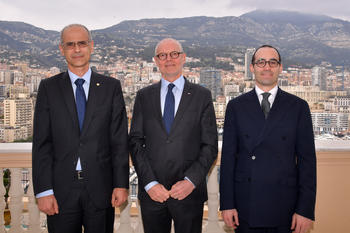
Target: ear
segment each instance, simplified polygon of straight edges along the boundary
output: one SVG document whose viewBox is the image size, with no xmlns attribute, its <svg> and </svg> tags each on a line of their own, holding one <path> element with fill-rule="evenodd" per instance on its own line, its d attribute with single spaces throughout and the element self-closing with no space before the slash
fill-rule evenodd
<svg viewBox="0 0 350 233">
<path fill-rule="evenodd" d="M 283 70 L 283 66 L 281 62 L 279 69 L 279 73 L 281 73 Z"/>
<path fill-rule="evenodd" d="M 59 49 L 62 56 L 66 56 L 64 54 L 64 49 L 61 43 L 59 43 Z"/>
<path fill-rule="evenodd" d="M 159 67 L 159 61 L 157 57 L 155 56 L 154 55 L 153 60 L 157 67 Z"/>
<path fill-rule="evenodd" d="M 252 74 L 253 72 L 254 74 L 254 67 L 251 63 L 249 67 L 249 68 Z"/>
<path fill-rule="evenodd" d="M 91 53 L 95 52 L 94 51 L 94 41 L 92 40 L 91 39 L 90 43 L 89 47 L 90 46 Z"/>
<path fill-rule="evenodd" d="M 183 55 L 182 61 L 183 59 L 183 64 L 186 63 L 186 54 L 185 53 L 181 54 Z"/>
</svg>

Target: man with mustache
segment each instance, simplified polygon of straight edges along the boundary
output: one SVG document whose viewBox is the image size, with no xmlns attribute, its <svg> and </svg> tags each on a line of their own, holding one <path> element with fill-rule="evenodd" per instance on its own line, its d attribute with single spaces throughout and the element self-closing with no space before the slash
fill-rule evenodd
<svg viewBox="0 0 350 233">
<path fill-rule="evenodd" d="M 94 45 L 90 32 L 85 26 L 78 24 L 67 25 L 61 32 L 60 51 L 67 61 L 68 71 L 41 81 L 38 93 L 35 110 L 32 158 L 33 164 L 33 183 L 39 209 L 47 214 L 48 232 L 53 233 L 81 233 L 83 228 L 85 233 L 113 233 L 114 207 L 119 206 L 126 201 L 128 195 L 129 165 L 127 139 L 127 121 L 125 107 L 120 82 L 115 79 L 93 72 L 89 66 L 89 61 Z"/>
<path fill-rule="evenodd" d="M 304 233 L 309 230 L 314 219 L 314 213 L 316 193 L 316 161 L 313 130 L 310 112 L 308 105 L 305 101 L 278 88 L 278 76 L 282 71 L 281 56 L 277 49 L 269 45 L 263 45 L 256 50 L 252 58 L 250 69 L 255 76 L 255 89 L 230 101 L 226 109 L 220 175 L 220 207 L 225 224 L 234 228 L 236 233 L 297 233 Z"/>
<path fill-rule="evenodd" d="M 173 219 L 176 233 L 200 233 L 202 229 L 203 205 L 207 198 L 206 177 L 210 168 L 217 156 L 217 131 L 215 115 L 210 91 L 203 87 L 191 83 L 183 77 L 182 72 L 186 56 L 180 43 L 176 39 L 165 38 L 156 45 L 154 59 L 163 77 L 160 82 L 142 89 L 137 93 L 130 132 L 130 147 L 132 159 L 138 176 L 140 205 L 145 233 L 170 233 Z"/>
</svg>

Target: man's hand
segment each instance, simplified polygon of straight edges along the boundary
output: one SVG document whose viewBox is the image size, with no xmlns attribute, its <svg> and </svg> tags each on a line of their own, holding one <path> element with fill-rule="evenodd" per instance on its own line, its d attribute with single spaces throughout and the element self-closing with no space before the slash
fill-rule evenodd
<svg viewBox="0 0 350 233">
<path fill-rule="evenodd" d="M 161 184 L 156 184 L 147 191 L 148 195 L 152 198 L 151 199 L 157 202 L 163 203 L 164 202 L 168 199 L 170 195 L 168 190 Z"/>
<path fill-rule="evenodd" d="M 295 213 L 292 218 L 292 220 L 291 229 L 292 229 L 294 233 L 305 233 L 311 228 L 312 224 L 312 220 L 302 216 Z"/>
<path fill-rule="evenodd" d="M 114 188 L 113 191 L 112 196 L 111 203 L 113 207 L 118 207 L 124 203 L 127 200 L 128 196 L 128 190 L 125 188 Z"/>
<path fill-rule="evenodd" d="M 186 180 L 183 180 L 179 181 L 172 186 L 170 192 L 170 196 L 175 199 L 182 200 L 186 198 L 194 189 L 195 187 L 190 181 Z"/>
<path fill-rule="evenodd" d="M 226 225 L 235 229 L 236 229 L 238 225 L 239 227 L 238 213 L 236 209 L 231 209 L 227 210 L 223 210 L 222 212 L 222 216 L 224 221 Z"/>
<path fill-rule="evenodd" d="M 54 195 L 49 195 L 43 197 L 37 198 L 38 207 L 40 211 L 44 212 L 45 214 L 50 215 L 58 214 L 59 212 L 58 204 L 56 198 L 55 199 Z"/>
</svg>

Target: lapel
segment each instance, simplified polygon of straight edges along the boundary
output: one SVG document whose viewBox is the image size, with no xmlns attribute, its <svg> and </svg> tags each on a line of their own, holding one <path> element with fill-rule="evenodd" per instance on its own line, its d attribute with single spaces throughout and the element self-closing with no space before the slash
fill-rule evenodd
<svg viewBox="0 0 350 233">
<path fill-rule="evenodd" d="M 243 107 L 245 109 L 244 113 L 248 113 L 249 115 L 253 120 L 252 122 L 255 122 L 255 125 L 264 125 L 265 123 L 265 117 L 259 102 L 255 89 L 252 89 L 251 91 L 247 93 L 247 96 L 246 103 L 242 105 L 242 109 Z"/>
<path fill-rule="evenodd" d="M 70 116 L 71 116 L 73 123 L 76 127 L 77 132 L 80 132 L 77 114 L 75 100 L 72 86 L 71 81 L 67 70 L 64 74 L 63 72 L 61 79 L 59 80 L 59 84 L 62 92 L 63 98 L 65 102 Z"/>
<path fill-rule="evenodd" d="M 179 123 L 180 123 L 184 113 L 185 113 L 188 106 L 192 99 L 193 93 L 194 95 L 194 91 L 192 88 L 192 84 L 188 82 L 186 78 L 185 79 L 185 83 L 179 106 L 175 115 L 174 121 L 171 127 L 170 134 L 172 133 Z"/>
<path fill-rule="evenodd" d="M 276 97 L 273 104 L 268 116 L 268 117 L 265 122 L 263 129 L 262 129 L 254 148 L 258 146 L 263 140 L 266 136 L 267 137 L 271 130 L 275 128 L 278 123 L 281 122 L 286 113 L 288 113 L 288 109 L 290 109 L 290 104 L 286 95 L 279 87 L 277 92 Z"/>
<path fill-rule="evenodd" d="M 91 74 L 91 78 L 90 82 L 88 99 L 86 107 L 86 110 L 84 118 L 83 128 L 81 134 L 82 135 L 86 132 L 89 125 L 92 119 L 93 114 L 95 109 L 96 109 L 98 101 L 97 101 L 99 97 L 102 92 L 103 86 L 102 79 L 98 78 L 96 73 L 92 72 Z"/>
<path fill-rule="evenodd" d="M 166 131 L 163 121 L 163 119 L 161 109 L 160 93 L 161 87 L 161 81 L 160 81 L 152 87 L 152 95 L 153 111 L 151 111 L 155 116 L 155 117 L 160 124 L 165 134 L 167 134 Z"/>
</svg>

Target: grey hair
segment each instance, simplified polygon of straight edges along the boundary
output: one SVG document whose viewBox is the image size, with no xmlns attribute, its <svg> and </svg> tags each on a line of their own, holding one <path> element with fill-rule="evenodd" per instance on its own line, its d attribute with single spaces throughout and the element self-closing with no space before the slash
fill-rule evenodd
<svg viewBox="0 0 350 233">
<path fill-rule="evenodd" d="M 181 44 L 178 40 L 171 38 L 165 38 L 158 42 L 155 48 L 154 54 L 155 56 L 157 55 L 157 51 L 160 45 L 161 44 L 166 41 L 171 41 L 175 43 L 179 46 L 180 50 L 179 52 L 184 52 L 183 49 L 182 45 Z"/>
<path fill-rule="evenodd" d="M 92 41 L 92 35 L 88 28 L 85 26 L 81 24 L 70 24 L 66 26 L 61 30 L 60 35 L 60 43 L 63 44 L 63 37 L 64 31 L 72 27 L 78 27 L 82 28 L 87 31 L 88 35 L 88 40 L 91 41 Z"/>
</svg>

